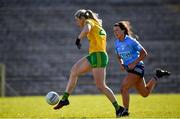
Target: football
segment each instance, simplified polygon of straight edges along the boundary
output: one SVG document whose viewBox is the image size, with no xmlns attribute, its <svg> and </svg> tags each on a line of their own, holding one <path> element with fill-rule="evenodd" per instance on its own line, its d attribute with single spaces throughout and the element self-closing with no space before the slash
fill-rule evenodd
<svg viewBox="0 0 180 119">
<path fill-rule="evenodd" d="M 47 103 L 51 105 L 56 105 L 59 101 L 59 97 L 58 93 L 57 93 L 53 91 L 52 91 L 48 93 L 47 92 L 46 98 L 45 98 Z"/>
</svg>

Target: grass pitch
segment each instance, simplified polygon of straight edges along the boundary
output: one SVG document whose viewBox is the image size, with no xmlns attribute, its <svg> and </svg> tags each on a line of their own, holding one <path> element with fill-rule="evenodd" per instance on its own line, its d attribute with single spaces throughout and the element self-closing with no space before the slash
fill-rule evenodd
<svg viewBox="0 0 180 119">
<path fill-rule="evenodd" d="M 73 96 L 70 96 L 69 101 L 70 99 L 70 105 L 62 108 L 61 110 L 53 110 L 53 106 L 48 105 L 45 101 L 45 97 L 41 96 L 15 97 L 0 98 L 0 118 L 72 118 L 79 118 L 83 119 L 90 118 L 115 118 L 115 113 L 114 109 L 112 105 L 107 98 L 103 95 L 77 95 Z M 131 95 L 130 110 L 130 118 L 180 118 L 180 94 L 153 94 L 146 98 L 144 98 L 138 95 Z M 117 99 L 120 104 L 122 103 L 120 95 L 116 95 Z"/>
</svg>

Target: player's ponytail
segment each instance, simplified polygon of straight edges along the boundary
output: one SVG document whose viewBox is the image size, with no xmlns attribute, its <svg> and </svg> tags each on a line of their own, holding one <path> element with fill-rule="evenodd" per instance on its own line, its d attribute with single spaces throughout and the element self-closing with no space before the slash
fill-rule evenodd
<svg viewBox="0 0 180 119">
<path fill-rule="evenodd" d="M 137 35 L 133 32 L 132 27 L 129 21 L 121 21 L 119 22 L 114 24 L 114 26 L 119 26 L 121 30 L 124 30 L 124 35 L 128 35 L 137 39 L 139 39 L 138 35 Z"/>
<path fill-rule="evenodd" d="M 98 14 L 93 12 L 90 10 L 81 9 L 79 10 L 75 13 L 75 17 L 79 18 L 80 20 L 83 16 L 85 19 L 93 19 L 99 23 L 101 26 L 102 24 L 102 20 L 100 19 L 99 18 Z"/>
</svg>

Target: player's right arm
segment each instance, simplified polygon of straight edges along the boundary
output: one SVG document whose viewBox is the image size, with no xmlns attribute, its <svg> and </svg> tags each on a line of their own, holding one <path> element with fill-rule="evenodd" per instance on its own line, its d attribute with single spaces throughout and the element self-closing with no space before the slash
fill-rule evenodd
<svg viewBox="0 0 180 119">
<path fill-rule="evenodd" d="M 75 43 L 80 50 L 81 47 L 81 43 L 80 42 L 83 38 L 87 36 L 91 29 L 91 25 L 87 23 L 86 23 L 81 32 L 78 36 L 78 38 L 77 38 Z"/>
<path fill-rule="evenodd" d="M 82 39 L 87 36 L 87 35 L 90 31 L 91 29 L 91 25 L 87 23 L 87 25 L 86 23 L 78 37 L 80 39 Z"/>
<path fill-rule="evenodd" d="M 123 60 L 119 54 L 117 49 L 118 47 L 117 42 L 116 40 L 114 44 L 115 48 L 115 52 L 118 62 L 120 66 L 120 70 L 122 71 L 125 71 L 124 63 Z"/>
<path fill-rule="evenodd" d="M 121 71 L 125 71 L 125 67 L 124 67 L 122 58 L 117 54 L 117 59 L 120 65 L 120 69 Z"/>
</svg>

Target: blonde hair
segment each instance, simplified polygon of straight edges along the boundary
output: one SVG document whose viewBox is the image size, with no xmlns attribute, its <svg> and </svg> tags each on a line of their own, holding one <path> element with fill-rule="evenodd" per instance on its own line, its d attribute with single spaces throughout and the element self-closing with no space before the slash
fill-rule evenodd
<svg viewBox="0 0 180 119">
<path fill-rule="evenodd" d="M 96 21 L 102 26 L 102 21 L 103 20 L 99 19 L 99 15 L 97 13 L 93 12 L 90 10 L 81 9 L 77 11 L 74 15 L 76 17 L 80 19 L 83 17 L 86 19 L 92 19 Z"/>
</svg>

